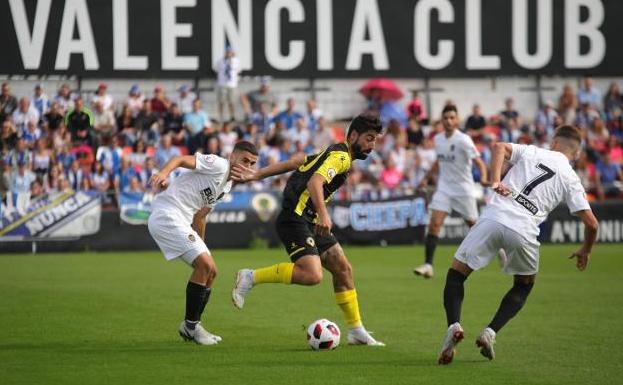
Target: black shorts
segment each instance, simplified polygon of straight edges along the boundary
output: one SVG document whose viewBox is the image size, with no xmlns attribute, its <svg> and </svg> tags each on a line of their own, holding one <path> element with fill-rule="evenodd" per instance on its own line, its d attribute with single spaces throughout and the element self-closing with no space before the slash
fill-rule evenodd
<svg viewBox="0 0 623 385">
<path fill-rule="evenodd" d="M 314 234 L 315 226 L 314 224 L 295 214 L 283 209 L 277 218 L 276 225 L 277 232 L 292 262 L 306 255 L 320 255 L 338 242 L 333 234 L 321 237 Z"/>
</svg>

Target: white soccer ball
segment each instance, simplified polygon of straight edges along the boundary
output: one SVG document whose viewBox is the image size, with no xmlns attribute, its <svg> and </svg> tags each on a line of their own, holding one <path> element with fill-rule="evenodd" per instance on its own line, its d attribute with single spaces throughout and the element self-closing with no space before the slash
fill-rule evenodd
<svg viewBox="0 0 623 385">
<path fill-rule="evenodd" d="M 340 344 L 340 336 L 341 335 L 339 327 L 334 323 L 326 319 L 320 319 L 311 323 L 307 330 L 307 337 L 308 343 L 313 350 L 333 350 Z"/>
</svg>

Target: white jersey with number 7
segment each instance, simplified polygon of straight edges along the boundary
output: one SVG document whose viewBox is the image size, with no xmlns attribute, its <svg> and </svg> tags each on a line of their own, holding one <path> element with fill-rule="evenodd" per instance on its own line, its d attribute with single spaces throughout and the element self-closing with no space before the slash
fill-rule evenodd
<svg viewBox="0 0 623 385">
<path fill-rule="evenodd" d="M 512 152 L 509 162 L 512 166 L 501 183 L 513 192 L 507 197 L 495 194 L 484 210 L 480 218 L 493 220 L 529 238 L 539 236 L 539 226 L 547 217 L 549 213 L 564 200 L 571 213 L 590 209 L 584 189 L 578 176 L 572 168 L 567 157 L 562 153 L 543 149 L 530 145 L 511 144 Z"/>
</svg>

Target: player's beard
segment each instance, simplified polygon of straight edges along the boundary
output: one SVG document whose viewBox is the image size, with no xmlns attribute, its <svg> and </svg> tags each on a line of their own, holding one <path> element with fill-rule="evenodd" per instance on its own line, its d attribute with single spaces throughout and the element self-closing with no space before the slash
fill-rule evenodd
<svg viewBox="0 0 623 385">
<path fill-rule="evenodd" d="M 353 143 L 352 146 L 353 155 L 355 159 L 364 160 L 367 158 L 371 151 L 372 150 L 363 151 L 361 147 L 358 143 Z"/>
</svg>

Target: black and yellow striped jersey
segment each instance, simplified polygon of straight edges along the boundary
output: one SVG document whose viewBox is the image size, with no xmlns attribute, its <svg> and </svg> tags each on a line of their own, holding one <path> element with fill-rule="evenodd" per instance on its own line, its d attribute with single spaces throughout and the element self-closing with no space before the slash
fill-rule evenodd
<svg viewBox="0 0 623 385">
<path fill-rule="evenodd" d="M 317 214 L 307 188 L 307 183 L 313 174 L 320 174 L 325 178 L 324 191 L 325 202 L 328 202 L 336 191 L 342 186 L 347 179 L 352 160 L 349 151 L 349 147 L 347 143 L 338 143 L 327 147 L 322 153 L 307 156 L 303 165 L 293 172 L 287 182 L 283 195 L 283 209 L 302 217 L 311 222 L 316 222 Z"/>
</svg>

